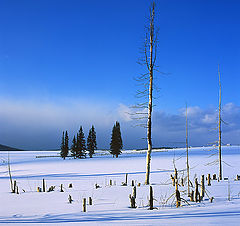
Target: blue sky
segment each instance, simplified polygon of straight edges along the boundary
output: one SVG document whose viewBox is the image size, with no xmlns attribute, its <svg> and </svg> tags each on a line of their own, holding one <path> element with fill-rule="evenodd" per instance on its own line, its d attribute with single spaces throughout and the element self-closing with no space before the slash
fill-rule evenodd
<svg viewBox="0 0 240 226">
<path fill-rule="evenodd" d="M 121 122 L 125 148 L 144 147 L 145 143 L 140 138 L 145 136 L 145 130 L 130 127 L 134 124 L 125 113 L 129 106 L 137 102 L 134 96 L 137 87 L 133 78 L 145 70 L 137 63 L 145 35 L 144 27 L 147 23 L 150 1 L 146 0 L 115 1 L 105 0 L 100 1 L 64 0 L 33 1 L 1 0 L 0 5 L 0 101 L 1 105 L 0 116 L 0 143 L 31 149 L 59 147 L 59 138 L 62 130 L 69 130 L 72 135 L 77 132 L 80 125 L 85 126 L 85 135 L 92 124 L 96 125 L 99 146 L 105 148 L 109 146 L 112 125 L 116 119 Z M 198 112 L 194 117 L 202 117 L 203 123 L 197 127 L 207 129 L 197 133 L 193 128 L 190 145 L 203 145 L 215 139 L 209 130 L 215 123 L 204 125 L 206 115 L 214 115 L 218 102 L 218 84 L 217 65 L 220 64 L 223 90 L 223 104 L 227 110 L 226 117 L 234 124 L 234 128 L 226 128 L 226 143 L 237 143 L 240 127 L 237 120 L 240 103 L 239 95 L 240 49 L 240 17 L 239 13 L 240 1 L 197 1 L 157 0 L 157 24 L 159 31 L 158 66 L 166 75 L 155 73 L 155 83 L 160 89 L 156 103 L 154 119 L 156 123 L 153 138 L 154 146 L 170 145 L 174 142 L 184 140 L 184 127 L 182 109 L 187 101 L 190 108 Z M 172 120 L 181 126 L 171 129 Z M 163 119 L 166 124 L 164 128 L 160 125 Z M 196 124 L 192 125 L 196 130 L 197 120 L 191 119 Z"/>
</svg>

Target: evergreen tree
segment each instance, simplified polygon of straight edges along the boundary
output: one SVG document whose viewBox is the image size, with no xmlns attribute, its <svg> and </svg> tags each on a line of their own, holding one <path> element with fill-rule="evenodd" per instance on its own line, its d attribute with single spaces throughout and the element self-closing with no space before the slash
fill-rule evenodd
<svg viewBox="0 0 240 226">
<path fill-rule="evenodd" d="M 65 153 L 65 157 L 69 156 L 68 155 L 69 149 L 69 140 L 68 133 L 66 130 L 65 135 L 65 149 L 64 147 Z"/>
<path fill-rule="evenodd" d="M 85 139 L 83 130 L 81 125 L 78 135 L 77 133 L 77 150 L 76 157 L 79 158 L 85 158 L 86 156 L 86 150 Z"/>
<path fill-rule="evenodd" d="M 61 147 L 61 151 L 60 153 L 61 157 L 65 159 L 68 155 L 68 149 L 69 151 L 68 142 L 69 140 L 67 131 L 66 130 L 65 135 L 64 137 L 64 133 L 63 131 L 62 140 Z"/>
<path fill-rule="evenodd" d="M 89 134 L 87 140 L 87 150 L 90 157 L 91 159 L 93 155 L 95 150 L 97 149 L 96 136 L 96 134 L 94 126 L 91 126 L 93 127 L 89 130 Z"/>
<path fill-rule="evenodd" d="M 63 130 L 62 140 L 61 145 L 61 150 L 60 154 L 63 159 L 64 157 L 65 145 L 64 132 Z"/>
<path fill-rule="evenodd" d="M 71 157 L 72 155 L 75 159 L 77 156 L 77 143 L 75 135 L 72 142 L 71 151 Z"/>
<path fill-rule="evenodd" d="M 116 121 L 115 125 L 113 126 L 112 133 L 111 141 L 110 146 L 110 152 L 113 156 L 114 157 L 115 155 L 117 159 L 118 157 L 121 153 L 121 149 L 123 148 L 123 144 L 122 142 L 120 126 L 119 122 Z"/>
</svg>

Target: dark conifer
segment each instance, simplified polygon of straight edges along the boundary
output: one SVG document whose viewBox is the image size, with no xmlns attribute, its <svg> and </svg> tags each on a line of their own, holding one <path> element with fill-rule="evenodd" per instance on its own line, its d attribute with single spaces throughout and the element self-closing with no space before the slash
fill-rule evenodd
<svg viewBox="0 0 240 226">
<path fill-rule="evenodd" d="M 62 158 L 64 158 L 65 144 L 64 131 L 63 132 L 61 146 L 61 150 L 60 154 Z"/>
<path fill-rule="evenodd" d="M 113 126 L 112 133 L 111 141 L 110 146 L 110 152 L 113 156 L 114 157 L 115 155 L 117 159 L 120 154 L 121 154 L 121 150 L 123 147 L 121 135 L 120 126 L 119 122 L 116 121 L 115 125 Z"/>
<path fill-rule="evenodd" d="M 77 152 L 76 157 L 79 158 L 85 158 L 86 156 L 86 149 L 85 140 L 84 133 L 81 125 L 78 135 L 77 133 Z"/>
<path fill-rule="evenodd" d="M 61 151 L 60 153 L 61 157 L 65 159 L 68 155 L 68 149 L 69 151 L 68 142 L 69 140 L 67 130 L 65 133 L 65 137 L 64 135 L 64 131 L 63 133 L 61 147 Z"/>
<path fill-rule="evenodd" d="M 72 142 L 71 151 L 71 157 L 72 155 L 75 159 L 77 155 L 77 142 L 75 136 L 74 137 Z"/>
<path fill-rule="evenodd" d="M 97 149 L 96 136 L 96 134 L 94 126 L 91 126 L 93 127 L 89 130 L 89 134 L 87 140 L 87 150 L 90 157 L 91 159 L 93 155 L 95 150 Z"/>
<path fill-rule="evenodd" d="M 65 155 L 64 160 L 65 158 L 66 157 L 68 156 L 69 148 L 69 140 L 68 133 L 66 130 L 65 135 L 65 149 L 64 147 L 65 153 Z"/>
</svg>

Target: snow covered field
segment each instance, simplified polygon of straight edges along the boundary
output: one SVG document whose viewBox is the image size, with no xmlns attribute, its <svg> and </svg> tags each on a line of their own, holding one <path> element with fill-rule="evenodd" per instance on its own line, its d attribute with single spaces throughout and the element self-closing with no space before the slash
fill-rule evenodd
<svg viewBox="0 0 240 226">
<path fill-rule="evenodd" d="M 20 194 L 10 194 L 10 187 L 7 164 L 8 152 L 0 152 L 0 224 L 17 225 L 63 225 L 79 224 L 88 225 L 111 224 L 126 225 L 172 225 L 240 225 L 240 181 L 235 181 L 236 175 L 240 173 L 240 147 L 223 147 L 223 176 L 228 179 L 220 182 L 212 181 L 212 186 L 206 186 L 208 196 L 205 197 L 203 202 L 197 204 L 190 201 L 190 205 L 184 204 L 179 208 L 175 207 L 174 197 L 166 203 L 166 199 L 174 192 L 170 176 L 173 172 L 173 158 L 181 178 L 186 176 L 185 165 L 185 149 L 176 149 L 163 152 L 154 150 L 152 157 L 150 182 L 152 186 L 155 200 L 153 205 L 158 209 L 148 210 L 149 186 L 143 185 L 145 177 L 145 160 L 146 152 L 126 151 L 117 159 L 109 155 L 103 155 L 99 154 L 91 159 L 69 159 L 63 160 L 57 157 L 36 158 L 36 156 L 55 156 L 59 154 L 53 151 L 43 152 L 26 151 L 22 152 L 9 152 L 13 179 L 17 181 L 19 188 Z M 190 148 L 190 175 L 192 182 L 195 176 L 200 181 L 200 175 L 218 173 L 218 165 L 207 164 L 217 159 L 217 155 L 210 157 L 211 152 L 208 148 Z M 131 180 L 142 184 L 137 188 L 136 209 L 129 208 L 130 204 L 129 196 L 132 192 Z M 46 181 L 47 187 L 56 186 L 54 192 L 37 192 L 37 187 L 42 187 L 42 178 Z M 93 206 L 87 205 L 87 212 L 82 212 L 82 198 L 93 197 Z M 189 200 L 184 193 L 186 186 L 179 187 L 182 197 Z M 120 186 L 125 180 L 125 173 L 128 173 L 128 186 Z M 68 204 L 68 195 L 72 195 L 73 203 Z M 60 192 L 60 184 L 64 185 L 64 192 Z M 213 203 L 209 203 L 209 197 L 214 197 Z M 73 183 L 73 188 L 68 187 L 69 183 Z M 101 188 L 95 189 L 96 182 Z M 230 201 L 227 199 L 230 188 Z M 112 179 L 112 186 L 108 185 Z"/>
</svg>

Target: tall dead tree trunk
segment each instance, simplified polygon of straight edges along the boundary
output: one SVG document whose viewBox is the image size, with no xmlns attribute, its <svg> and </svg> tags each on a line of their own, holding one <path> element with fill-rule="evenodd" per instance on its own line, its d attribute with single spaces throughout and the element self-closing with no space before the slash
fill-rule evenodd
<svg viewBox="0 0 240 226">
<path fill-rule="evenodd" d="M 146 37 L 144 45 L 144 56 L 140 59 L 139 63 L 147 67 L 147 72 L 141 75 L 136 78 L 143 90 L 137 90 L 136 97 L 140 98 L 144 98 L 144 102 L 131 107 L 137 109 L 141 109 L 144 111 L 129 113 L 134 116 L 132 119 L 141 120 L 148 120 L 138 125 L 147 128 L 147 148 L 146 165 L 146 169 L 145 184 L 150 184 L 150 167 L 152 147 L 152 121 L 153 99 L 153 90 L 154 92 L 153 83 L 153 79 L 154 71 L 156 67 L 155 63 L 156 61 L 157 39 L 157 33 L 155 30 L 155 2 L 153 1 L 150 11 L 149 24 L 146 28 L 147 29 L 146 33 Z M 147 108 L 147 112 L 145 111 Z"/>
<path fill-rule="evenodd" d="M 147 130 L 147 138 L 148 148 L 146 162 L 146 173 L 145 184 L 149 184 L 150 172 L 150 166 L 152 147 L 152 111 L 153 103 L 152 105 L 153 93 L 153 74 L 155 61 L 156 55 L 154 57 L 154 53 L 153 53 L 155 45 L 156 45 L 155 40 L 154 22 L 155 14 L 155 4 L 154 1 L 150 10 L 150 18 L 149 35 L 150 40 L 149 44 L 150 50 L 149 55 L 149 60 L 146 52 L 146 48 L 145 47 L 146 63 L 148 68 L 149 76 L 149 92 L 148 111 Z"/>
<path fill-rule="evenodd" d="M 218 125 L 219 139 L 218 143 L 219 153 L 219 180 L 222 180 L 222 160 L 221 151 L 222 153 L 221 146 L 221 132 L 222 134 L 221 127 L 221 120 L 222 122 L 221 115 L 221 87 L 220 72 L 219 66 L 218 64 L 218 68 L 219 82 L 219 110 Z"/>
<path fill-rule="evenodd" d="M 188 126 L 187 111 L 187 103 L 186 105 L 186 154 L 187 158 L 186 162 L 187 166 L 187 177 L 188 193 L 188 197 L 190 197 L 190 182 L 189 175 L 190 177 L 189 172 L 189 165 L 188 150 Z"/>
</svg>

